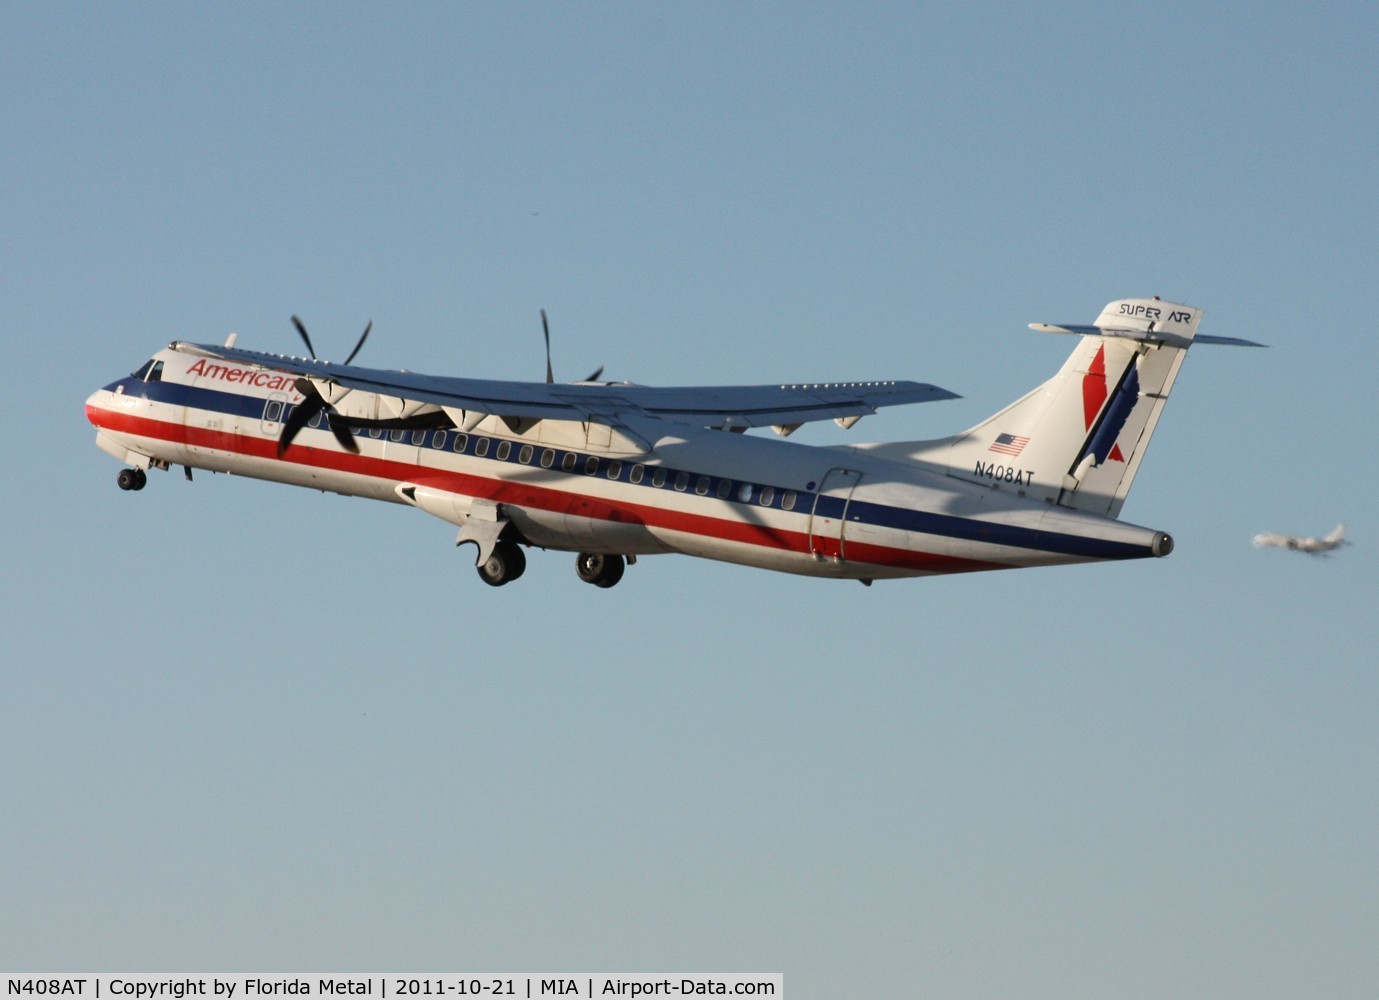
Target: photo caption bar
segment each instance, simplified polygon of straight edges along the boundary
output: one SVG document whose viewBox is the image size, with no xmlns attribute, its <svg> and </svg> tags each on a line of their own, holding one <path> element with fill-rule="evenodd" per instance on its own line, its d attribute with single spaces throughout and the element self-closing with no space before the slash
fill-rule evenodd
<svg viewBox="0 0 1379 1000">
<path fill-rule="evenodd" d="M 197 996 L 227 1000 L 262 1000 L 266 998 L 304 998 L 368 997 L 384 1000 L 419 998 L 501 997 L 528 998 L 562 997 L 589 1000 L 599 998 L 696 997 L 703 996 L 783 998 L 783 974 L 731 973 L 563 973 L 437 973 L 341 974 L 337 973 L 143 974 L 3 973 L 4 990 L 0 999 L 35 1000 L 48 997 L 76 997 L 85 1000 L 183 1000 Z"/>
</svg>

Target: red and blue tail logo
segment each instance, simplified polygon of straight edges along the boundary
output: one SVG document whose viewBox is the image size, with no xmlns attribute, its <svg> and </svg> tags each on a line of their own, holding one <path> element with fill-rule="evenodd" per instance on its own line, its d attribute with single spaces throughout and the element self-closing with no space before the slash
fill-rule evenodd
<svg viewBox="0 0 1379 1000">
<path fill-rule="evenodd" d="M 1089 440 L 1078 460 L 1088 454 L 1094 455 L 1096 466 L 1108 460 L 1125 463 L 1126 459 L 1116 441 L 1139 397 L 1138 369 L 1133 354 L 1114 391 L 1114 395 L 1109 405 L 1104 405 L 1112 393 L 1105 365 L 1105 344 L 1101 344 L 1082 382 L 1085 427 L 1089 432 Z"/>
</svg>

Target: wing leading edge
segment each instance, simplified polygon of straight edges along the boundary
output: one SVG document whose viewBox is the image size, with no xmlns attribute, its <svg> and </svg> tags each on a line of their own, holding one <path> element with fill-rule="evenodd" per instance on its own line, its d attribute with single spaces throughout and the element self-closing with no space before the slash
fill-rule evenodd
<svg viewBox="0 0 1379 1000">
<path fill-rule="evenodd" d="M 802 423 L 826 419 L 849 423 L 882 407 L 959 398 L 957 394 L 933 385 L 906 381 L 800 383 L 735 386 L 659 387 L 628 384 L 549 384 L 439 376 L 365 368 L 223 346 L 173 342 L 172 348 L 184 353 L 293 374 L 320 383 L 454 409 L 509 418 L 589 420 L 617 425 L 622 417 L 651 416 L 695 425 L 740 429 L 770 426 L 792 428 Z"/>
</svg>

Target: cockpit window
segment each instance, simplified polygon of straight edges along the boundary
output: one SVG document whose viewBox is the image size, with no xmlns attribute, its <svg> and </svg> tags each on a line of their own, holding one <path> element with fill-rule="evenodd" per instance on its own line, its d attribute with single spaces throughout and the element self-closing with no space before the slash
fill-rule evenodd
<svg viewBox="0 0 1379 1000">
<path fill-rule="evenodd" d="M 133 377 L 146 382 L 156 382 L 161 380 L 164 364 L 162 360 L 151 359 L 133 373 Z"/>
</svg>

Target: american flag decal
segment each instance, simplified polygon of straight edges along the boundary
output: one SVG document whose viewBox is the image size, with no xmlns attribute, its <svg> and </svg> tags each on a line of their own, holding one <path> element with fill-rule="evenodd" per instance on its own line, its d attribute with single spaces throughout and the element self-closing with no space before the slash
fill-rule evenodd
<svg viewBox="0 0 1379 1000">
<path fill-rule="evenodd" d="M 1003 433 L 997 436 L 995 440 L 989 447 L 989 451 L 1017 457 L 1029 442 L 1031 438 Z"/>
</svg>

